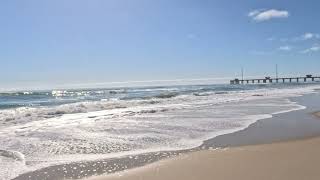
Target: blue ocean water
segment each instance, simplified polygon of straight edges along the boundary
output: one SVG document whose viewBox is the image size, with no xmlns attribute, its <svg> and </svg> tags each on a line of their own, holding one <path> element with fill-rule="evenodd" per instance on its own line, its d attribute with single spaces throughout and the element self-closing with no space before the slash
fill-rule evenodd
<svg viewBox="0 0 320 180">
<path fill-rule="evenodd" d="M 245 128 L 260 119 L 269 118 L 274 114 L 297 110 L 305 108 L 287 98 L 310 93 L 319 86 L 315 83 L 311 84 L 291 84 L 228 85 L 200 85 L 114 88 L 102 89 L 65 89 L 42 91 L 0 92 L 0 179 L 9 179 L 25 172 L 61 163 L 71 163 L 78 160 L 89 160 L 103 158 L 109 158 L 154 151 L 186 149 L 199 146 L 203 141 L 219 135 L 234 132 Z"/>
<path fill-rule="evenodd" d="M 294 83 L 290 84 L 273 84 L 241 85 L 230 85 L 226 84 L 214 85 L 188 85 L 184 86 L 142 87 L 107 88 L 105 89 L 74 89 L 62 90 L 30 91 L 6 92 L 0 92 L 0 109 L 16 108 L 21 107 L 30 107 L 53 106 L 72 103 L 90 101 L 98 101 L 111 99 L 128 100 L 158 98 L 169 98 L 174 96 L 191 94 L 195 95 L 208 92 L 211 93 L 226 93 L 234 91 L 242 91 L 259 89 L 270 88 L 277 88 L 281 89 L 298 87 L 311 85 L 315 84 L 297 84 Z"/>
</svg>

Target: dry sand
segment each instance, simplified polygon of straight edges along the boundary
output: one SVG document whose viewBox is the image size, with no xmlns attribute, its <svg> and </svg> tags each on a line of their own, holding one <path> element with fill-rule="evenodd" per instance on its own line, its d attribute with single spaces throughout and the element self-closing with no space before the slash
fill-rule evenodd
<svg viewBox="0 0 320 180">
<path fill-rule="evenodd" d="M 255 145 L 231 148 L 230 149 L 208 150 L 191 153 L 183 155 L 170 159 L 165 160 L 142 167 L 110 175 L 95 177 L 89 180 L 181 180 L 211 180 L 215 179 L 222 180 L 304 180 L 320 180 L 320 137 L 314 137 L 301 140 L 259 145 Z M 317 116 L 320 116 L 320 113 L 313 113 Z"/>
</svg>

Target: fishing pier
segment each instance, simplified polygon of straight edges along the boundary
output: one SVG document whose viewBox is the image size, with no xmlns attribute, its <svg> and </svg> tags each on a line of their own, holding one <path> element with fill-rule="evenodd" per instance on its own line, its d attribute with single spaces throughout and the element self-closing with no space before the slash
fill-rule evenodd
<svg viewBox="0 0 320 180">
<path fill-rule="evenodd" d="M 281 83 L 304 82 L 312 82 L 316 80 L 320 80 L 320 76 L 317 76 L 315 77 L 311 75 L 307 75 L 304 77 L 290 77 L 276 78 L 266 77 L 262 79 L 238 79 L 230 80 L 230 84 L 244 84 L 267 83 Z"/>
</svg>

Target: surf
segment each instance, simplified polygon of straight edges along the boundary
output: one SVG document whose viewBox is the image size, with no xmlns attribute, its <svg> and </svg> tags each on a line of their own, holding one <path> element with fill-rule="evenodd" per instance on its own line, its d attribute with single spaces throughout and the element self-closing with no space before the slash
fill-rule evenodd
<svg viewBox="0 0 320 180">
<path fill-rule="evenodd" d="M 25 155 L 20 152 L 17 151 L 3 150 L 0 149 L 0 156 L 12 159 L 18 161 L 23 162 L 21 163 L 25 164 Z"/>
</svg>

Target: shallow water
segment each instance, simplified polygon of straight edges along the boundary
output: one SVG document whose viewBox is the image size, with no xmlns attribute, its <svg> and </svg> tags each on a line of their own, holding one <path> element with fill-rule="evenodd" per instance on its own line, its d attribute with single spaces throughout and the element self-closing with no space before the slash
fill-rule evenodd
<svg viewBox="0 0 320 180">
<path fill-rule="evenodd" d="M 133 88 L 111 89 L 73 90 L 1 93 L 0 128 L 0 179 L 9 179 L 28 171 L 59 164 L 72 162 L 116 157 L 124 155 L 158 151 L 187 149 L 199 146 L 204 141 L 211 138 L 243 129 L 260 119 L 270 118 L 274 114 L 301 109 L 305 108 L 287 98 L 313 92 L 317 84 L 292 85 L 259 85 L 237 86 L 224 85 L 188 86 Z"/>
</svg>

